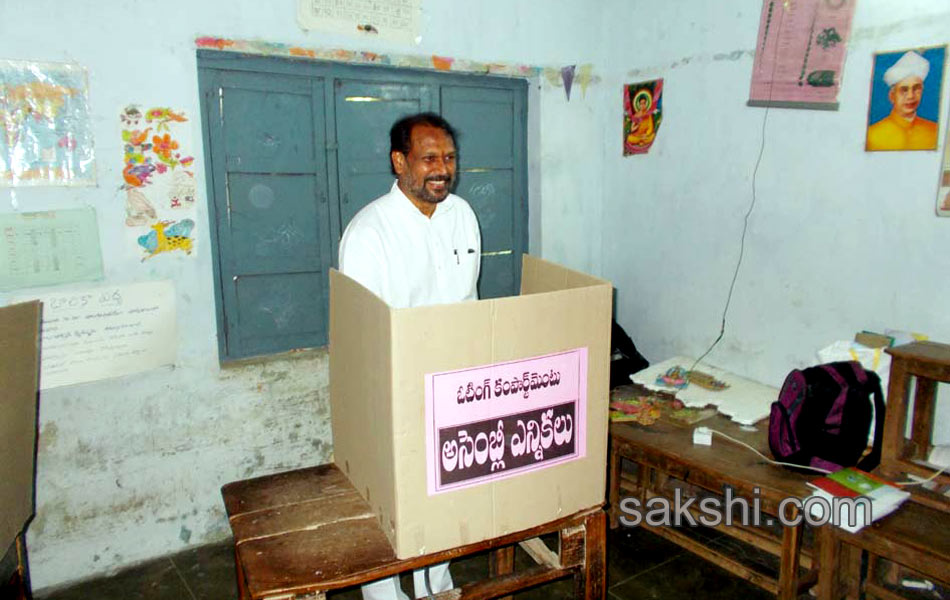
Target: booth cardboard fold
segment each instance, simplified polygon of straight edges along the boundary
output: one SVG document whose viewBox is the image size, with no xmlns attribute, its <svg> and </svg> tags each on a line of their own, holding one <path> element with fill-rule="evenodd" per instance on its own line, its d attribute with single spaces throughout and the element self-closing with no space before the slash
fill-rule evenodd
<svg viewBox="0 0 950 600">
<path fill-rule="evenodd" d="M 39 336 L 41 304 L 37 301 L 0 307 L 0 411 L 0 536 L 0 553 L 10 546 L 34 513 L 34 466 L 36 437 L 37 393 L 39 366 Z"/>
<path fill-rule="evenodd" d="M 395 310 L 353 280 L 334 270 L 330 275 L 330 388 L 335 462 L 373 508 L 398 557 L 403 559 L 469 544 L 537 526 L 604 503 L 606 467 L 612 287 L 609 282 L 525 254 L 523 261 L 520 296 Z M 431 495 L 427 489 L 424 385 L 427 375 L 549 355 L 581 348 L 587 353 L 585 446 L 577 459 Z"/>
</svg>

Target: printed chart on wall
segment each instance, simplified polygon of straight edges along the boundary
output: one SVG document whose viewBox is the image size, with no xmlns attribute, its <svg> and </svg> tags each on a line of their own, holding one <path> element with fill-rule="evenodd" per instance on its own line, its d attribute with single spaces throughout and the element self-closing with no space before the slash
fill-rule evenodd
<svg viewBox="0 0 950 600">
<path fill-rule="evenodd" d="M 94 149 L 87 98 L 87 74 L 84 68 L 72 64 L 0 60 L 0 186 L 73 185 L 95 185 Z"/>
<path fill-rule="evenodd" d="M 87 280 L 101 279 L 103 271 L 95 209 L 88 208 L 41 212 L 0 214 L 0 245 L 0 291 L 48 285 L 55 285 Z"/>
<path fill-rule="evenodd" d="M 762 10 L 752 76 L 749 106 L 764 106 L 838 110 L 838 97 L 855 4 L 855 0 L 764 0 Z"/>
<path fill-rule="evenodd" d="M 345 3 L 338 0 L 297 0 L 297 11 L 298 23 L 303 29 L 362 36 L 367 36 L 415 44 L 419 43 L 420 27 L 421 0 L 389 0 L 383 3 L 376 0 L 349 0 Z"/>
<path fill-rule="evenodd" d="M 425 394 L 427 480 L 429 495 L 509 477 L 581 458 L 586 455 L 587 348 L 579 348 L 571 351 L 514 361 L 426 375 Z"/>
<path fill-rule="evenodd" d="M 191 128 L 184 113 L 167 107 L 153 107 L 143 110 L 138 105 L 129 105 L 121 112 L 122 138 L 124 146 L 123 189 L 126 193 L 126 225 L 129 229 L 128 246 L 143 261 L 163 253 L 192 255 L 194 248 L 196 186 L 191 149 Z"/>
<path fill-rule="evenodd" d="M 176 357 L 177 337 L 174 289 L 170 281 L 147 282 L 17 298 L 14 302 L 38 299 L 43 303 L 41 331 L 42 348 L 40 382 L 42 390 L 135 373 L 173 363 Z"/>
</svg>

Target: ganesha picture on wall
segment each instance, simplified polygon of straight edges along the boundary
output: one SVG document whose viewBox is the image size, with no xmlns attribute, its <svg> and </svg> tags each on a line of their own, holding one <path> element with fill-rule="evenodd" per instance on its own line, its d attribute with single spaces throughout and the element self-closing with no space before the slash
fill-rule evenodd
<svg viewBox="0 0 950 600">
<path fill-rule="evenodd" d="M 663 83 L 662 79 L 624 85 L 624 155 L 641 154 L 647 153 L 654 141 L 662 119 L 661 98 Z"/>
</svg>

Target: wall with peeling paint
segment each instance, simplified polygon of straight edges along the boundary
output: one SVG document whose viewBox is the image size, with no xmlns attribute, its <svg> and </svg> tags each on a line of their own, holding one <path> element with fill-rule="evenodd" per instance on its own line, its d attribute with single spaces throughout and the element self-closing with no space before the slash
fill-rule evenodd
<svg viewBox="0 0 950 600">
<path fill-rule="evenodd" d="M 0 192 L 0 211 L 49 210 L 91 205 L 97 209 L 106 281 L 114 284 L 153 279 L 172 279 L 176 286 L 180 337 L 176 365 L 138 375 L 47 391 L 41 397 L 36 518 L 28 530 L 31 571 L 36 590 L 91 576 L 189 546 L 223 539 L 229 534 L 218 489 L 228 481 L 328 461 L 332 448 L 327 405 L 327 355 L 320 349 L 278 360 L 223 369 L 217 365 L 211 267 L 202 164 L 198 164 L 200 204 L 193 257 L 162 255 L 142 264 L 126 246 L 121 182 L 122 152 L 118 114 L 129 103 L 176 107 L 188 114 L 196 147 L 201 141 L 194 40 L 201 35 L 386 53 L 452 56 L 478 61 L 515 63 L 547 67 L 602 62 L 599 40 L 604 15 L 590 12 L 583 0 L 563 2 L 554 11 L 547 0 L 465 2 L 423 0 L 422 43 L 417 47 L 304 32 L 295 25 L 295 0 L 153 4 L 111 0 L 88 5 L 38 0 L 3 4 L 0 56 L 12 59 L 74 62 L 89 68 L 89 93 L 100 185 L 92 189 L 22 189 Z M 585 91 L 576 85 L 570 101 L 545 77 L 535 77 L 529 101 L 531 251 L 586 271 L 598 271 L 601 248 L 596 232 L 601 221 L 604 97 L 597 73 Z"/>
<path fill-rule="evenodd" d="M 815 351 L 837 340 L 851 339 L 856 331 L 892 328 L 924 332 L 937 340 L 950 341 L 950 318 L 945 299 L 950 298 L 950 220 L 934 217 L 940 155 L 936 152 L 863 152 L 872 53 L 948 43 L 950 3 L 925 0 L 859 0 L 855 13 L 837 112 L 746 107 L 762 1 L 746 0 L 727 4 L 691 1 L 642 4 L 636 20 L 616 19 L 604 35 L 612 47 L 603 70 L 611 120 L 605 142 L 605 203 L 603 211 L 603 275 L 617 286 L 617 317 L 648 358 L 657 361 L 676 355 L 700 356 L 717 337 L 740 246 L 744 217 L 753 197 L 753 176 L 761 148 L 762 154 L 755 180 L 756 205 L 749 218 L 744 255 L 727 317 L 724 337 L 707 362 L 779 386 L 789 369 L 816 363 Z M 663 124 L 649 155 L 621 157 L 621 84 L 664 77 Z M 941 440 L 950 439 L 950 401 L 940 402 Z M 946 120 L 949 96 L 945 79 L 940 115 Z M 612 0 L 607 10 L 624 11 L 628 3 Z"/>
</svg>

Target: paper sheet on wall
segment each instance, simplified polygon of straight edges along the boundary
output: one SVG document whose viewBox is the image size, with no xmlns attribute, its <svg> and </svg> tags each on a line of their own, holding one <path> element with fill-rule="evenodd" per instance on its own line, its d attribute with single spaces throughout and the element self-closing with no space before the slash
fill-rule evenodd
<svg viewBox="0 0 950 600">
<path fill-rule="evenodd" d="M 349 0 L 345 3 L 338 0 L 297 0 L 297 11 L 298 23 L 303 29 L 345 34 L 353 36 L 369 36 L 409 43 L 418 44 L 420 31 L 421 0 L 389 0 L 383 3 L 376 0 Z"/>
<path fill-rule="evenodd" d="M 0 214 L 0 258 L 0 291 L 97 279 L 102 278 L 102 263 L 95 209 L 89 208 L 27 213 L 10 213 Z"/>
<path fill-rule="evenodd" d="M 136 373 L 174 363 L 176 357 L 177 339 L 174 289 L 171 281 L 155 281 L 20 298 L 14 301 L 39 299 L 42 303 L 40 388 L 47 389 Z"/>
<path fill-rule="evenodd" d="M 744 378 L 724 370 L 702 364 L 696 369 L 726 383 L 730 386 L 724 390 L 714 391 L 705 389 L 696 385 L 690 385 L 680 390 L 656 384 L 656 379 L 672 367 L 679 366 L 689 370 L 695 359 L 678 356 L 651 366 L 631 376 L 631 380 L 653 390 L 671 392 L 688 407 L 702 407 L 713 404 L 720 413 L 743 425 L 751 425 L 769 416 L 771 403 L 778 399 L 779 389 Z"/>
<path fill-rule="evenodd" d="M 124 152 L 124 160 L 122 189 L 126 191 L 126 220 L 128 245 L 143 261 L 159 254 L 193 255 L 194 245 L 193 231 L 196 217 L 196 185 L 189 121 L 184 112 L 169 107 L 155 106 L 144 110 L 133 104 L 125 107 L 120 114 Z"/>
<path fill-rule="evenodd" d="M 95 185 L 94 147 L 87 99 L 86 70 L 80 66 L 68 64 L 2 60 L 0 64 L 0 186 L 65 185 Z"/>
<path fill-rule="evenodd" d="M 838 110 L 837 100 L 856 0 L 763 0 L 751 85 L 749 105 Z"/>
</svg>

